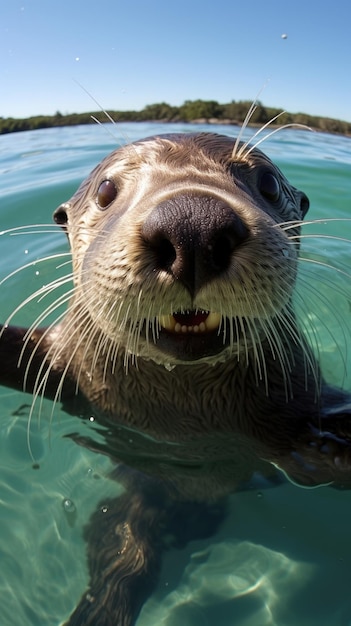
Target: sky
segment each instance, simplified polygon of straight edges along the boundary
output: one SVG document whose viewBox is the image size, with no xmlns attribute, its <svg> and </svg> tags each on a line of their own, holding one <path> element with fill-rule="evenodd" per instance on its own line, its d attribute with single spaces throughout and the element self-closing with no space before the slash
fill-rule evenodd
<svg viewBox="0 0 351 626">
<path fill-rule="evenodd" d="M 172 105 L 180 105 L 186 100 L 215 100 L 222 103 L 240 100 L 254 100 L 257 95 L 263 104 L 292 112 L 301 112 L 351 121 L 351 5 L 349 0 L 326 0 L 322 2 L 271 0 L 104 0 L 99 2 L 90 0 L 9 0 L 2 2 L 0 14 L 0 117 L 27 117 L 33 115 L 92 111 L 98 108 L 86 90 L 106 109 L 121 110 L 140 110 L 148 104 L 166 102 Z"/>
</svg>

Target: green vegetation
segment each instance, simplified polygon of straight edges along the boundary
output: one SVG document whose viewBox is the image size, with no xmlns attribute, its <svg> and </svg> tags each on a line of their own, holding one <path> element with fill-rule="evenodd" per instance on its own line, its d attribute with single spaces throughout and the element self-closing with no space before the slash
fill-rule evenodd
<svg viewBox="0 0 351 626">
<path fill-rule="evenodd" d="M 250 101 L 232 101 L 227 104 L 220 104 L 215 101 L 197 100 L 193 101 L 187 100 L 180 107 L 172 106 L 164 102 L 148 105 L 142 111 L 106 111 L 108 115 L 117 122 L 132 121 L 185 122 L 203 122 L 231 124 L 242 124 L 251 105 Z M 107 115 L 101 111 L 77 114 L 63 114 L 58 111 L 54 116 L 39 115 L 25 119 L 7 118 L 0 118 L 0 134 L 52 127 L 97 123 L 91 118 L 95 118 L 103 123 L 109 121 Z M 273 127 L 293 123 L 302 124 L 324 132 L 336 133 L 351 136 L 351 122 L 344 121 L 298 113 L 294 114 L 285 112 L 272 122 Z M 251 118 L 250 124 L 261 126 L 281 113 L 280 109 L 265 106 L 258 102 L 258 106 Z"/>
</svg>

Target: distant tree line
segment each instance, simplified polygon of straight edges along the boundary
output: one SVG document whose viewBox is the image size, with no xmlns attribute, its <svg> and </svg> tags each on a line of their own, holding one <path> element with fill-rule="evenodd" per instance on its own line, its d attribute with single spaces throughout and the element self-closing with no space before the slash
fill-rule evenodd
<svg viewBox="0 0 351 626">
<path fill-rule="evenodd" d="M 93 118 L 97 119 L 103 123 L 109 121 L 108 116 L 117 122 L 131 121 L 186 122 L 202 122 L 236 124 L 241 124 L 245 118 L 251 105 L 250 101 L 232 101 L 226 104 L 221 104 L 213 100 L 202 100 L 187 100 L 180 106 L 172 106 L 164 102 L 148 105 L 140 111 L 113 111 L 64 114 L 58 111 L 52 116 L 40 115 L 22 119 L 14 118 L 0 118 L 0 134 L 53 127 L 96 123 Z M 299 113 L 295 114 L 284 112 L 271 124 L 278 126 L 293 123 L 302 124 L 321 131 L 342 134 L 351 136 L 351 122 Z M 250 120 L 250 124 L 263 125 L 279 114 L 282 110 L 258 104 L 258 105 Z"/>
</svg>

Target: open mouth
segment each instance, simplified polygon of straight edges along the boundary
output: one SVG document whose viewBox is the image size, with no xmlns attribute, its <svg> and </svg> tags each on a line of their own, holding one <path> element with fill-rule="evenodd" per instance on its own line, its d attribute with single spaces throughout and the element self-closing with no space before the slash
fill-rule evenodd
<svg viewBox="0 0 351 626">
<path fill-rule="evenodd" d="M 178 361 L 188 362 L 195 361 L 216 355 L 220 353 L 226 348 L 229 343 L 230 332 L 228 332 L 229 326 L 229 321 L 217 312 L 213 312 L 202 310 L 190 310 L 182 312 L 175 312 L 171 314 L 158 317 L 159 327 L 159 331 L 157 336 L 153 335 L 153 341 L 159 350 L 169 357 Z"/>
<path fill-rule="evenodd" d="M 161 328 L 171 333 L 192 334 L 199 334 L 211 332 L 219 329 L 221 319 L 221 315 L 217 313 L 202 310 L 200 311 L 187 311 L 183 313 L 176 313 L 169 315 L 161 316 L 159 320 Z"/>
</svg>

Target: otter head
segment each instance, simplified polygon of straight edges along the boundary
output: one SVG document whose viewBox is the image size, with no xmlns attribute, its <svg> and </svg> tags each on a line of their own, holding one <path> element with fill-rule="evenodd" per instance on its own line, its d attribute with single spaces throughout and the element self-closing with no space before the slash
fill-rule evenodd
<svg viewBox="0 0 351 626">
<path fill-rule="evenodd" d="M 105 158 L 78 190 L 71 200 L 57 209 L 55 219 L 67 232 L 72 250 L 76 291 L 71 305 L 82 311 L 76 323 L 90 327 L 87 316 L 101 332 L 101 345 L 111 344 L 110 354 L 118 352 L 153 360 L 164 365 L 204 361 L 215 363 L 260 341 L 272 332 L 272 320 L 277 319 L 289 305 L 296 277 L 299 225 L 308 207 L 306 195 L 291 186 L 276 166 L 258 149 L 242 150 L 233 154 L 234 140 L 225 136 L 201 133 L 167 135 L 148 138 L 120 148 Z"/>
</svg>

